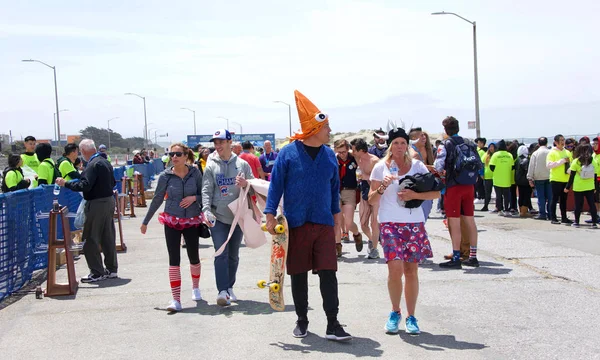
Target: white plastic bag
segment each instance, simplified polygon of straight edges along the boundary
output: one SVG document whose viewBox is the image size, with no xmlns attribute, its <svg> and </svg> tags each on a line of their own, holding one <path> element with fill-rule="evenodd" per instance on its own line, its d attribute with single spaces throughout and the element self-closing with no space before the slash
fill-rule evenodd
<svg viewBox="0 0 600 360">
<path fill-rule="evenodd" d="M 74 226 L 78 229 L 82 229 L 84 225 L 85 221 L 85 211 L 84 213 L 85 208 L 86 200 L 82 199 L 78 208 L 74 222 Z"/>
</svg>

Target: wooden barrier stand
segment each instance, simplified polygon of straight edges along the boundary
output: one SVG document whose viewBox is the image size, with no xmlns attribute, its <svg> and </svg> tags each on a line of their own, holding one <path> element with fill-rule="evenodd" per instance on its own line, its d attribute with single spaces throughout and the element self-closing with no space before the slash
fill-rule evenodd
<svg viewBox="0 0 600 360">
<path fill-rule="evenodd" d="M 121 218 L 121 214 L 120 205 L 118 200 L 119 196 L 117 191 L 114 191 L 115 203 L 115 211 L 113 217 L 113 219 L 117 219 L 118 225 L 118 229 L 120 242 L 116 245 L 116 250 L 120 252 L 124 252 L 128 249 L 124 242 L 123 238 L 123 234 Z"/>
<path fill-rule="evenodd" d="M 133 192 L 133 179 L 124 176 L 122 179 L 122 192 L 119 196 L 120 200 L 120 205 L 121 211 L 123 216 L 136 217 L 134 210 L 134 205 L 135 203 L 134 198 L 135 196 Z M 126 198 L 128 201 L 129 209 L 129 213 L 127 213 Z"/>
<path fill-rule="evenodd" d="M 45 291 L 45 296 L 56 296 L 73 295 L 77 292 L 78 284 L 76 279 L 73 256 L 70 250 L 72 243 L 70 225 L 66 215 L 68 211 L 67 207 L 63 207 L 58 210 L 52 209 L 49 214 L 48 258 L 47 281 L 47 287 Z M 57 249 L 64 249 L 66 259 L 68 283 L 64 284 L 56 284 Z M 61 240 L 57 239 L 57 233 L 59 218 L 62 223 L 63 235 L 64 239 Z"/>
<path fill-rule="evenodd" d="M 143 175 L 141 174 L 136 174 L 135 173 L 134 178 L 136 200 L 136 207 L 147 207 L 146 202 L 144 190 Z"/>
</svg>

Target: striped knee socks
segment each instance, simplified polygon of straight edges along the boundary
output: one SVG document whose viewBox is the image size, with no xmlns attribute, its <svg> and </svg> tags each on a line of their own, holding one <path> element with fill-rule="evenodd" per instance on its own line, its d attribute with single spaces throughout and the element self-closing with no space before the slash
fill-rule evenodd
<svg viewBox="0 0 600 360">
<path fill-rule="evenodd" d="M 190 264 L 190 271 L 192 279 L 193 288 L 195 289 L 199 287 L 199 283 L 201 268 L 201 264 L 199 263 L 197 264 Z"/>
<path fill-rule="evenodd" d="M 169 266 L 169 276 L 170 284 L 172 295 L 174 300 L 180 302 L 181 280 L 180 267 L 178 266 Z"/>
<path fill-rule="evenodd" d="M 469 258 L 477 258 L 477 247 L 475 246 L 476 247 L 471 246 L 470 249 L 470 253 Z"/>
</svg>

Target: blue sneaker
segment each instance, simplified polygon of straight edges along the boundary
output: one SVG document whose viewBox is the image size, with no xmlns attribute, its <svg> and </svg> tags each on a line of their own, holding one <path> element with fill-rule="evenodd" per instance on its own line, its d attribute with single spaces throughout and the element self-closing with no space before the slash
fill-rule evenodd
<svg viewBox="0 0 600 360">
<path fill-rule="evenodd" d="M 386 321 L 385 329 L 387 333 L 395 334 L 399 332 L 399 324 L 401 317 L 401 315 L 394 311 L 392 311 L 389 316 L 387 323 Z"/>
<path fill-rule="evenodd" d="M 412 315 L 406 318 L 406 332 L 409 334 L 420 334 L 420 328 L 419 330 L 417 319 L 413 316 Z"/>
</svg>

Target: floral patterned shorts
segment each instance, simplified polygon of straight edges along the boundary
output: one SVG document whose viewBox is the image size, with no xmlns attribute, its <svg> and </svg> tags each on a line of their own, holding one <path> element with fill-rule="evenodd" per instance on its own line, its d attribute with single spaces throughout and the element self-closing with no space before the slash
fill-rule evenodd
<svg viewBox="0 0 600 360">
<path fill-rule="evenodd" d="M 380 224 L 381 245 L 382 245 L 386 262 L 394 260 L 401 260 L 405 262 L 419 263 L 428 258 L 433 257 L 431 246 L 423 223 L 397 223 L 387 222 Z"/>
</svg>

